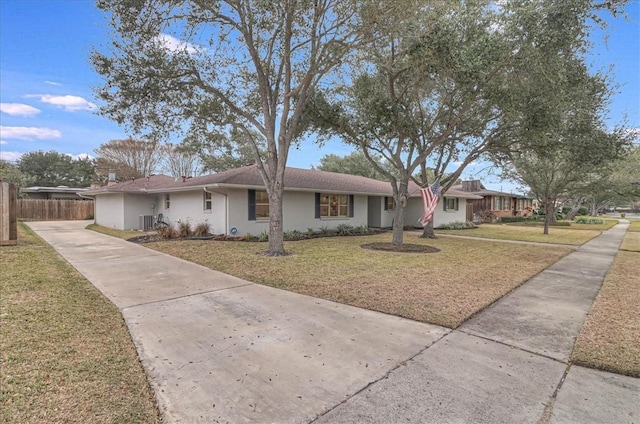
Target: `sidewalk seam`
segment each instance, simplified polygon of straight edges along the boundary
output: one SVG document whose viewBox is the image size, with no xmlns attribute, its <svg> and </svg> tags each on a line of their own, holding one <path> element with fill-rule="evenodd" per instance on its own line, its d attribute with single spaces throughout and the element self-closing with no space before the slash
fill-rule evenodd
<svg viewBox="0 0 640 424">
<path fill-rule="evenodd" d="M 308 424 L 312 424 L 341 405 L 347 402 L 380 381 L 388 379 L 391 374 L 392 373 L 399 368 L 423 353 L 428 349 L 445 338 L 455 330 L 451 330 L 432 342 L 430 345 L 426 346 L 410 357 L 400 362 L 394 367 L 390 369 L 381 377 L 373 381 L 371 381 L 362 388 L 344 399 L 339 403 L 319 414 L 310 421 L 308 421 Z"/>
<path fill-rule="evenodd" d="M 211 290 L 179 296 L 158 300 L 131 305 L 119 309 L 123 312 L 127 310 L 141 306 L 156 304 L 164 302 L 169 301 L 191 297 L 205 294 L 218 292 L 226 290 L 234 289 L 248 286 L 256 284 L 250 282 L 245 284 L 217 289 Z"/>
</svg>

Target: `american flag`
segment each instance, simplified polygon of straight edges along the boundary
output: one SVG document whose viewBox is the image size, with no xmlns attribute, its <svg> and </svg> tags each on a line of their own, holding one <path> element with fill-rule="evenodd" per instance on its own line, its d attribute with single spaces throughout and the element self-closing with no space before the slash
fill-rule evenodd
<svg viewBox="0 0 640 424">
<path fill-rule="evenodd" d="M 430 221 L 437 205 L 440 194 L 440 186 L 439 181 L 436 181 L 431 187 L 427 187 L 420 190 L 423 203 L 424 214 L 420 222 L 424 227 Z"/>
</svg>

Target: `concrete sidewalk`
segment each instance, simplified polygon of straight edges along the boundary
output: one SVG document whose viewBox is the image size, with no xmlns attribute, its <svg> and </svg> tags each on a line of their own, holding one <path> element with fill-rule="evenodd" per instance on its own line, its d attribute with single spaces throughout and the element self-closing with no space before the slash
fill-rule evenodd
<svg viewBox="0 0 640 424">
<path fill-rule="evenodd" d="M 454 331 L 257 285 L 137 245 L 83 229 L 87 222 L 45 222 L 28 224 L 121 309 L 167 423 L 252 422 L 323 423 L 456 422 L 640 422 L 640 381 L 632 378 L 566 365 L 573 344 L 627 228 L 622 223 L 575 251 Z"/>
</svg>

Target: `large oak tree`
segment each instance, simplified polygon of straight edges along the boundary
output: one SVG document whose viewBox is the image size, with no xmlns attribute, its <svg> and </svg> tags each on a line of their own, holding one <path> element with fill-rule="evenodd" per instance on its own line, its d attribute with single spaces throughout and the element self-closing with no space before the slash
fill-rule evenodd
<svg viewBox="0 0 640 424">
<path fill-rule="evenodd" d="M 351 0 L 292 0 L 270 1 L 234 0 L 221 1 L 197 0 L 99 0 L 97 5 L 109 15 L 113 38 L 110 48 L 92 53 L 92 62 L 106 82 L 97 94 L 107 103 L 100 109 L 102 113 L 127 126 L 135 133 L 147 130 L 154 139 L 183 132 L 183 136 L 211 142 L 234 131 L 243 133 L 251 146 L 269 198 L 269 255 L 283 255 L 282 193 L 286 184 L 285 171 L 289 149 L 303 131 L 301 121 L 308 94 L 326 75 L 339 66 L 357 41 L 357 11 L 363 2 Z M 263 161 L 258 147 L 266 144 L 267 157 Z"/>
</svg>

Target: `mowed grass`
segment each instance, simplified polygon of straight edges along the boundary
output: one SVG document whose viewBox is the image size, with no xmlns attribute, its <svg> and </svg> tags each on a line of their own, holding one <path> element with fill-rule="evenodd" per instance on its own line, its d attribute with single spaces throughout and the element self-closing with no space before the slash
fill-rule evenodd
<svg viewBox="0 0 640 424">
<path fill-rule="evenodd" d="M 601 224 L 583 224 L 575 223 L 571 221 L 564 221 L 566 222 L 570 222 L 571 225 L 568 227 L 562 227 L 565 228 L 575 230 L 595 230 L 604 231 L 609 229 L 618 224 L 618 219 L 607 219 L 603 218 L 605 223 Z"/>
<path fill-rule="evenodd" d="M 421 239 L 414 233 L 405 233 L 405 242 L 430 245 L 442 250 L 438 253 L 394 253 L 361 249 L 360 244 L 390 241 L 390 234 L 370 236 L 323 238 L 285 243 L 285 248 L 294 254 L 286 257 L 266 257 L 260 254 L 268 246 L 264 243 L 206 241 L 176 241 L 151 243 L 146 246 L 250 281 L 325 299 L 453 328 L 570 252 L 568 248 L 530 246 L 463 239 L 441 238 L 433 240 Z"/>
<path fill-rule="evenodd" d="M 495 239 L 547 243 L 574 245 L 581 245 L 601 234 L 600 230 L 586 230 L 576 231 L 567 227 L 551 227 L 548 235 L 543 234 L 543 228 L 500 224 L 481 224 L 478 228 L 467 230 L 435 230 L 436 235 L 440 234 L 466 236 Z"/>
<path fill-rule="evenodd" d="M 629 226 L 628 231 L 633 232 L 640 232 L 640 221 L 639 219 L 636 219 L 632 220 L 628 220 L 630 221 L 630 225 Z"/>
<path fill-rule="evenodd" d="M 0 248 L 0 323 L 2 330 L 0 341 L 0 359 L 2 371 L 0 378 L 0 415 L 2 423 L 159 423 L 160 419 L 152 393 L 137 357 L 136 351 L 119 311 L 50 247 L 21 223 L 19 229 L 19 245 Z"/>
<path fill-rule="evenodd" d="M 588 316 L 580 334 L 577 338 L 572 357 L 574 363 L 585 366 L 628 375 L 640 378 L 640 252 L 619 251 Z M 639 233 L 628 233 L 627 237 Z"/>
</svg>

